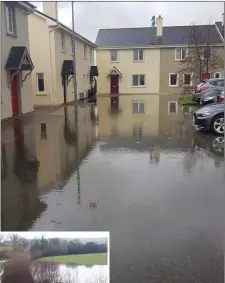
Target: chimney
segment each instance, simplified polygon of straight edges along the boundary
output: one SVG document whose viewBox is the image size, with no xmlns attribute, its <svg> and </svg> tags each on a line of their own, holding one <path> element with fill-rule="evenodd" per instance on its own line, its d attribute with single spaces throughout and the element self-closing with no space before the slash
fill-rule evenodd
<svg viewBox="0 0 225 283">
<path fill-rule="evenodd" d="M 57 20 L 58 20 L 58 10 L 57 1 L 43 1 L 43 13 Z"/>
<path fill-rule="evenodd" d="M 163 33 L 163 19 L 159 14 L 159 16 L 156 21 L 157 29 L 157 37 L 162 37 Z"/>
</svg>

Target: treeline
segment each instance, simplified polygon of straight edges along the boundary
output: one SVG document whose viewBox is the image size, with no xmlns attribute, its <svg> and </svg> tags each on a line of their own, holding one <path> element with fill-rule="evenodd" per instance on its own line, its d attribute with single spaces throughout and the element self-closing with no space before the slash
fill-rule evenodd
<svg viewBox="0 0 225 283">
<path fill-rule="evenodd" d="M 106 243 L 102 243 L 90 242 L 84 243 L 78 240 L 68 240 L 64 239 L 54 238 L 49 239 L 41 238 L 42 239 L 38 239 L 32 240 L 30 248 L 31 253 L 36 257 L 40 257 L 40 251 L 42 257 L 51 256 L 63 255 L 80 254 L 102 253 L 106 253 L 107 251 L 107 245 Z"/>
<path fill-rule="evenodd" d="M 13 234 L 5 241 L 1 241 L 2 247 L 7 241 L 7 247 L 10 247 L 10 250 L 7 250 L 0 252 L 0 258 L 3 259 L 9 258 L 13 254 L 17 254 L 22 252 L 26 252 L 30 253 L 32 259 L 48 256 L 68 255 L 75 254 L 80 254 L 103 253 L 107 253 L 107 241 L 103 239 L 102 243 L 92 241 L 88 242 L 81 241 L 78 239 L 73 239 L 51 238 L 46 238 L 44 237 L 32 239 L 26 239 L 17 235 L 18 234 Z"/>
</svg>

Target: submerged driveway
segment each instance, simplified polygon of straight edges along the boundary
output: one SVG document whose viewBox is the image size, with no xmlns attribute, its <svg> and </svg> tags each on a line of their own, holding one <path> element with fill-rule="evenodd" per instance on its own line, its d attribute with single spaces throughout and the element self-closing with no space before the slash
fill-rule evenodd
<svg viewBox="0 0 225 283">
<path fill-rule="evenodd" d="M 33 176 L 28 169 L 20 171 L 29 173 L 31 181 L 19 178 L 18 171 L 14 171 L 15 165 L 12 157 L 15 152 L 14 141 L 4 143 L 6 172 L 2 182 L 2 222 L 4 230 L 72 230 L 111 231 L 111 282 L 188 282 L 223 282 L 223 261 L 224 163 L 224 148 L 219 137 L 193 131 L 191 123 L 191 110 L 187 107 L 182 109 L 174 102 L 176 98 L 172 96 L 167 97 L 163 96 L 159 97 L 147 96 L 140 100 L 145 101 L 145 113 L 132 113 L 141 109 L 132 104 L 139 99 L 134 95 L 120 97 L 118 111 L 111 111 L 109 97 L 98 98 L 98 122 L 93 122 L 93 114 L 88 107 L 79 107 L 79 139 L 75 137 L 73 128 L 74 114 L 73 107 L 68 107 L 66 114 L 60 109 L 46 116 L 46 134 L 38 119 L 34 124 L 23 136 L 29 136 L 26 147 L 27 149 L 33 132 L 35 148 L 32 155 L 39 165 Z M 22 123 L 26 129 L 29 124 Z"/>
</svg>

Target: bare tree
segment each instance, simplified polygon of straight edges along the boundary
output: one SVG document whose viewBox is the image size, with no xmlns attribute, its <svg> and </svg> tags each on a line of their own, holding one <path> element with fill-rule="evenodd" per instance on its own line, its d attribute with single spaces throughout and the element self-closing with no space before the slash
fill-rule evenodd
<svg viewBox="0 0 225 283">
<path fill-rule="evenodd" d="M 204 28 L 197 26 L 193 23 L 190 27 L 190 31 L 188 37 L 188 49 L 184 48 L 183 51 L 185 55 L 180 65 L 179 76 L 179 84 L 183 89 L 183 93 L 190 93 L 194 85 L 198 84 L 201 80 L 204 73 L 206 76 L 210 76 L 210 74 L 215 73 L 219 68 L 223 68 L 223 60 L 215 47 L 214 43 L 212 38 L 214 31 L 213 25 L 208 25 Z M 189 78 L 187 75 L 189 73 Z M 187 80 L 185 78 L 186 75 Z M 189 83 L 192 82 L 192 84 Z"/>
</svg>

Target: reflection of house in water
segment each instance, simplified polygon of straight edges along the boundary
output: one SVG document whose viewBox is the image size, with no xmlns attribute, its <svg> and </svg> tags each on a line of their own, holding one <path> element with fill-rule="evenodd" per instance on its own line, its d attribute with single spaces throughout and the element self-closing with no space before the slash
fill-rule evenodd
<svg viewBox="0 0 225 283">
<path fill-rule="evenodd" d="M 2 185 L 1 189 L 2 203 L 2 230 L 8 231 L 13 230 L 25 230 L 38 216 L 45 209 L 45 205 L 38 199 L 37 184 L 37 178 L 39 167 L 39 161 L 36 156 L 36 149 L 34 135 L 34 128 L 26 126 L 20 119 L 16 119 L 13 121 L 9 121 L 12 123 L 3 125 L 2 130 L 2 138 L 3 142 L 2 149 L 2 163 L 3 167 L 1 171 L 2 175 Z"/>
<path fill-rule="evenodd" d="M 102 150 L 106 150 L 118 148 L 127 148 L 132 149 L 135 151 L 150 151 L 150 163 L 158 163 L 160 159 L 160 152 L 162 149 L 178 149 L 176 150 L 190 149 L 192 136 L 191 131 L 190 117 L 185 117 L 177 102 L 178 95 L 119 95 L 119 111 L 118 115 L 111 115 L 110 109 L 111 107 L 111 98 L 108 96 L 102 96 L 98 97 L 99 132 L 99 139 L 108 142 L 100 146 Z"/>
<path fill-rule="evenodd" d="M 37 125 L 36 133 L 37 153 L 38 158 L 40 161 L 40 168 L 38 174 L 38 187 L 40 192 L 55 188 L 57 186 L 61 187 L 66 179 L 70 177 L 82 161 L 88 154 L 95 139 L 95 129 L 92 124 L 90 107 L 86 106 L 82 107 L 78 107 L 78 138 L 76 134 L 75 121 L 75 110 L 74 106 L 68 106 L 56 110 L 48 120 L 49 121 L 41 122 L 46 124 L 44 128 L 41 124 Z M 42 131 L 43 127 L 45 130 L 44 139 Z M 78 142 L 78 148 L 77 145 L 77 140 Z"/>
</svg>

